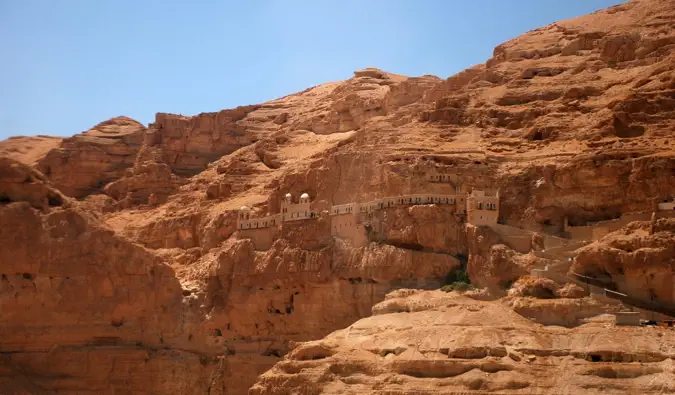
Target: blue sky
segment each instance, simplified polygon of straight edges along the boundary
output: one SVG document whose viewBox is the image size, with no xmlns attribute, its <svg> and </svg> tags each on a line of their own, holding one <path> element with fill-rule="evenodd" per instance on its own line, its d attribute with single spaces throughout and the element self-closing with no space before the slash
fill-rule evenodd
<svg viewBox="0 0 675 395">
<path fill-rule="evenodd" d="M 146 124 L 152 121 L 156 112 L 170 112 L 190 115 L 266 101 L 325 82 L 349 78 L 354 70 L 370 66 L 405 75 L 433 74 L 444 78 L 489 58 L 495 46 L 529 30 L 560 20 L 581 15 L 622 2 L 616 0 L 229 0 L 0 0 L 0 140 L 12 135 L 73 135 L 114 116 L 127 115 Z"/>
</svg>

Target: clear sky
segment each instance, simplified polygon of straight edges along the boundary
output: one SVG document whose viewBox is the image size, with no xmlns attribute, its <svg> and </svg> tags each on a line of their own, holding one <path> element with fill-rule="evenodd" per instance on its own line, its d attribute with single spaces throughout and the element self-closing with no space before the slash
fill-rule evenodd
<svg viewBox="0 0 675 395">
<path fill-rule="evenodd" d="M 152 121 L 156 112 L 169 112 L 189 115 L 263 102 L 325 82 L 350 78 L 354 70 L 370 66 L 405 75 L 432 74 L 444 78 L 489 58 L 495 46 L 529 30 L 560 20 L 582 15 L 623 1 L 616 0 L 213 0 L 0 0 L 0 140 L 12 135 L 73 135 L 114 116 L 127 115 L 146 124 Z"/>
</svg>

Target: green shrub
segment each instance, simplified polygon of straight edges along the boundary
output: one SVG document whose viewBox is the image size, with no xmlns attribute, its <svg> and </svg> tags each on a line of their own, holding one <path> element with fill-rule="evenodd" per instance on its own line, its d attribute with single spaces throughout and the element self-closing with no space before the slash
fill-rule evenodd
<svg viewBox="0 0 675 395">
<path fill-rule="evenodd" d="M 446 277 L 444 284 L 451 284 L 459 282 L 470 284 L 471 282 L 465 267 L 460 267 L 450 272 Z"/>
<path fill-rule="evenodd" d="M 456 281 L 451 284 L 445 285 L 440 289 L 444 292 L 452 292 L 450 291 L 465 292 L 474 289 L 473 285 L 470 284 L 466 282 Z"/>
</svg>

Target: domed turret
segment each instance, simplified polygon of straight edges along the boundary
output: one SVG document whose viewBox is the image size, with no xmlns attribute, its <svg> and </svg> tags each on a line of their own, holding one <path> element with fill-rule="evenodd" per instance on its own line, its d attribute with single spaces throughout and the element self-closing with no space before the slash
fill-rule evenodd
<svg viewBox="0 0 675 395">
<path fill-rule="evenodd" d="M 239 210 L 239 218 L 243 220 L 245 220 L 249 219 L 250 211 L 251 211 L 249 207 L 244 205 L 245 206 L 241 206 Z"/>
<path fill-rule="evenodd" d="M 287 193 L 285 196 L 285 202 L 287 203 L 291 203 L 292 201 L 292 197 L 291 193 Z"/>
<path fill-rule="evenodd" d="M 300 203 L 309 203 L 309 194 L 305 193 L 303 193 L 300 197 Z"/>
</svg>

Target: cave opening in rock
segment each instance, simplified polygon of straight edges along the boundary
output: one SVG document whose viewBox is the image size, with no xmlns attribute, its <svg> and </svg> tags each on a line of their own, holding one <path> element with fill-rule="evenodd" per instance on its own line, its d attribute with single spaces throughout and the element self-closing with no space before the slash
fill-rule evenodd
<svg viewBox="0 0 675 395">
<path fill-rule="evenodd" d="M 12 200 L 10 198 L 3 194 L 0 194 L 0 204 L 8 204 L 12 202 Z"/>
<path fill-rule="evenodd" d="M 555 297 L 554 291 L 548 288 L 541 288 L 543 289 L 539 290 L 539 295 L 537 295 L 539 298 L 544 299 L 554 299 Z"/>
<path fill-rule="evenodd" d="M 280 358 L 283 357 L 283 352 L 279 350 L 271 349 L 269 350 L 267 350 L 264 354 L 263 352 L 263 356 L 268 356 Z"/>
<path fill-rule="evenodd" d="M 625 138 L 632 138 L 639 137 L 645 134 L 645 127 L 638 125 L 627 125 L 622 122 L 617 118 L 615 118 L 613 124 L 614 129 L 616 137 Z"/>
<path fill-rule="evenodd" d="M 49 194 L 51 195 L 47 195 L 47 202 L 50 206 L 54 207 L 63 205 L 63 201 L 59 195 L 55 195 Z"/>
<path fill-rule="evenodd" d="M 115 319 L 111 320 L 111 326 L 115 327 L 119 327 L 123 326 L 124 322 L 124 319 L 122 318 L 118 319 Z"/>
</svg>

